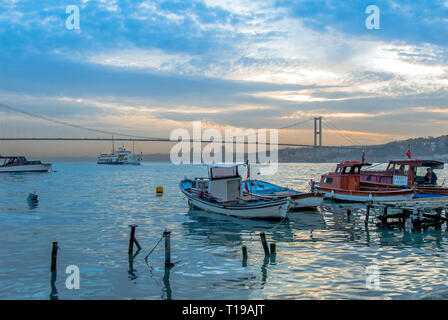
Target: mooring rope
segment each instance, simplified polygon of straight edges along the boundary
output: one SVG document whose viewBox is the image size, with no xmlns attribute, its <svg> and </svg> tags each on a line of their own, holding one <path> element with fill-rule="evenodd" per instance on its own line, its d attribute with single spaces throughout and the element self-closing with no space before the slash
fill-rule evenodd
<svg viewBox="0 0 448 320">
<path fill-rule="evenodd" d="M 148 265 L 149 267 L 149 265 L 147 260 L 148 258 L 160 243 L 164 237 L 164 235 L 162 235 L 162 236 L 157 243 L 148 254 L 149 255 L 146 255 L 144 259 L 145 259 L 145 261 Z"/>
</svg>

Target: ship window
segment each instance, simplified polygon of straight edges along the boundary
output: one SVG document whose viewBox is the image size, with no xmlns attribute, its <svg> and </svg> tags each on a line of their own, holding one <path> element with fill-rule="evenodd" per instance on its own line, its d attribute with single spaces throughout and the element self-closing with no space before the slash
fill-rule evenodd
<svg viewBox="0 0 448 320">
<path fill-rule="evenodd" d="M 337 167 L 336 172 L 337 173 L 341 173 L 341 167 Z"/>
<path fill-rule="evenodd" d="M 343 170 L 343 172 L 341 173 L 345 174 L 349 173 L 349 169 L 351 168 L 348 167 L 344 167 Z"/>
<path fill-rule="evenodd" d="M 355 174 L 359 174 L 360 170 L 359 171 L 360 167 L 352 167 L 351 173 Z"/>
<path fill-rule="evenodd" d="M 333 178 L 331 177 L 327 177 L 324 181 L 324 183 L 329 184 L 331 184 L 333 182 Z"/>
<path fill-rule="evenodd" d="M 401 164 L 403 165 L 396 165 L 394 169 L 394 174 L 403 175 L 407 175 L 409 170 L 409 165 Z"/>
<path fill-rule="evenodd" d="M 192 182 L 192 188 L 196 188 L 197 184 L 196 182 Z"/>
</svg>

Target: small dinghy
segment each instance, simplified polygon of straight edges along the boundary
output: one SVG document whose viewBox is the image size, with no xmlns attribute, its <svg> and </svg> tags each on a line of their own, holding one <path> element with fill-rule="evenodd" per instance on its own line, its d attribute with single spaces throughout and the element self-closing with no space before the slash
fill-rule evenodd
<svg viewBox="0 0 448 320">
<path fill-rule="evenodd" d="M 187 198 L 190 205 L 206 211 L 237 217 L 248 218 L 282 219 L 287 217 L 287 213 L 291 208 L 291 198 L 285 197 L 278 199 L 272 199 L 264 197 L 255 197 L 248 195 L 243 195 L 242 188 L 242 179 L 238 172 L 238 165 L 221 165 L 209 167 L 209 174 L 208 178 L 183 179 L 179 185 L 181 191 Z"/>
<path fill-rule="evenodd" d="M 311 192 L 307 193 L 298 191 L 259 180 L 251 179 L 243 182 L 244 191 L 249 195 L 260 196 L 273 199 L 279 199 L 287 197 L 290 197 L 292 202 L 291 207 L 292 210 L 307 209 L 313 209 L 319 206 L 323 202 L 324 194 L 316 192 Z"/>
</svg>

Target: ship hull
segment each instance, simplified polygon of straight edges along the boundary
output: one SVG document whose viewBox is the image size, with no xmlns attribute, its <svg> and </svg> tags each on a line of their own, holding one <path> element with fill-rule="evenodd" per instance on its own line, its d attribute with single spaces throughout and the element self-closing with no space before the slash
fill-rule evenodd
<svg viewBox="0 0 448 320">
<path fill-rule="evenodd" d="M 0 173 L 23 172 L 48 172 L 51 168 L 51 164 L 32 164 L 30 165 L 22 165 L 8 166 L 0 167 Z"/>
<path fill-rule="evenodd" d="M 360 202 L 377 201 L 385 201 L 389 200 L 395 201 L 411 199 L 414 197 L 415 192 L 412 190 L 406 189 L 408 190 L 386 191 L 355 191 L 338 189 L 334 189 L 322 187 L 316 188 L 321 192 L 325 194 L 325 198 L 328 199 L 344 201 Z"/>
</svg>

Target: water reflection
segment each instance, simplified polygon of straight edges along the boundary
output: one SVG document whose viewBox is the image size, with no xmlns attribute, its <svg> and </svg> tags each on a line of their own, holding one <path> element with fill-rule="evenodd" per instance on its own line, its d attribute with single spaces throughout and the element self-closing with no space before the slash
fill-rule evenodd
<svg viewBox="0 0 448 320">
<path fill-rule="evenodd" d="M 365 245 L 371 246 L 372 231 L 375 235 L 373 241 L 382 247 L 396 247 L 403 248 L 403 246 L 416 248 L 420 248 L 430 244 L 436 248 L 442 248 L 447 238 L 448 227 L 439 229 L 432 227 L 425 229 L 414 229 L 409 222 L 404 227 L 386 227 L 379 224 L 378 213 L 372 209 L 368 225 L 365 221 L 366 210 L 365 204 L 338 203 L 325 201 L 322 209 L 322 213 L 328 226 L 337 231 L 343 231 L 348 237 L 349 241 L 357 241 L 365 239 Z M 351 214 L 346 214 L 349 209 Z"/>
<path fill-rule="evenodd" d="M 58 300 L 58 292 L 55 284 L 57 279 L 57 272 L 58 271 L 55 270 L 51 271 L 51 278 L 50 283 L 51 287 L 50 300 Z"/>
<path fill-rule="evenodd" d="M 170 266 L 165 266 L 163 281 L 164 285 L 164 293 L 166 294 L 165 298 L 163 294 L 162 295 L 162 299 L 168 300 L 172 300 L 172 292 L 169 279 L 170 279 L 170 271 L 174 266 L 172 265 L 168 265 Z"/>
<path fill-rule="evenodd" d="M 294 230 L 311 230 L 326 229 L 326 224 L 322 215 L 318 211 L 302 212 L 297 212 L 290 214 L 288 219 L 280 222 L 252 219 L 244 219 L 222 215 L 196 209 L 190 209 L 187 215 L 191 220 L 182 224 L 188 231 L 191 236 L 201 236 L 209 245 L 224 246 L 234 246 L 242 244 L 243 240 L 243 236 L 248 235 L 252 236 L 262 231 L 270 235 L 271 239 L 278 242 L 294 242 Z"/>
</svg>

